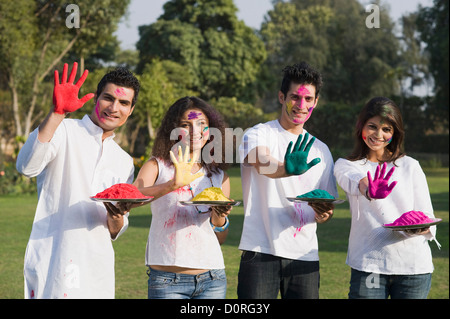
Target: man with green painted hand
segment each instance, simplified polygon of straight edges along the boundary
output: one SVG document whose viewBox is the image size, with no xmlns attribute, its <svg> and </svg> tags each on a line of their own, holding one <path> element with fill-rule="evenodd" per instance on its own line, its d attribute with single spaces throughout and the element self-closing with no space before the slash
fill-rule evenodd
<svg viewBox="0 0 450 319">
<path fill-rule="evenodd" d="M 290 202 L 287 198 L 303 194 L 318 189 L 324 190 L 337 198 L 336 182 L 333 174 L 334 162 L 328 147 L 321 141 L 311 136 L 303 127 L 317 106 L 322 80 L 320 73 L 306 63 L 302 63 L 286 67 L 283 71 L 284 75 L 278 95 L 278 100 L 281 105 L 281 112 L 278 119 L 256 125 L 245 132 L 239 149 L 245 217 L 239 249 L 243 250 L 238 277 L 238 299 L 275 299 L 280 292 L 282 298 L 319 298 L 319 267 L 318 244 L 316 232 L 317 224 L 328 221 L 333 213 L 334 205 L 327 203 Z"/>
</svg>

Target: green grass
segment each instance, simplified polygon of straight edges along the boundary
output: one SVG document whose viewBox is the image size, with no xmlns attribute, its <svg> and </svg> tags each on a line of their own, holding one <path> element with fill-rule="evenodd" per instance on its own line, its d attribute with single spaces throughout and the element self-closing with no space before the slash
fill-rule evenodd
<svg viewBox="0 0 450 319">
<path fill-rule="evenodd" d="M 20 197 L 2 196 L 0 200 L 1 237 L 0 256 L 0 298 L 23 298 L 23 259 L 34 216 L 37 201 L 36 196 L 24 196 Z M 147 277 L 144 256 L 151 216 L 148 206 L 133 210 L 130 219 L 130 226 L 125 234 L 114 243 L 116 258 L 116 298 L 128 298 L 145 299 L 147 295 Z M 346 299 L 349 287 L 350 269 L 345 263 L 350 222 L 348 202 L 337 206 L 333 219 L 329 222 L 318 226 L 321 281 L 320 285 L 320 299 Z M 429 299 L 449 299 L 449 168 L 425 170 L 427 177 L 436 217 L 442 218 L 443 222 L 438 227 L 437 238 L 442 246 L 440 251 L 432 241 L 430 245 L 432 250 L 435 269 Z M 234 207 L 230 217 L 230 231 L 226 243 L 222 246 L 228 280 L 227 298 L 236 298 L 237 277 L 240 255 L 238 248 L 244 217 L 243 206 Z M 228 172 L 231 178 L 232 199 L 241 200 L 242 196 L 239 168 L 233 168 Z M 341 199 L 345 197 L 341 189 L 339 190 Z"/>
</svg>

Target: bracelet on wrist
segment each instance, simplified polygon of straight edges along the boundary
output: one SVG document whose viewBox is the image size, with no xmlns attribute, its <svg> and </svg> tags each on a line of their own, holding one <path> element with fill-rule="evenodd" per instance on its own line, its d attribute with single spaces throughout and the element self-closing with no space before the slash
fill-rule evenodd
<svg viewBox="0 0 450 319">
<path fill-rule="evenodd" d="M 368 187 L 365 192 L 365 196 L 367 200 L 372 201 L 372 199 L 369 195 L 368 191 Z"/>
<path fill-rule="evenodd" d="M 216 226 L 211 222 L 211 217 L 210 220 L 210 224 L 214 232 L 221 232 L 225 231 L 228 227 L 229 225 L 229 221 L 228 217 L 225 217 L 226 220 L 224 225 L 220 227 Z"/>
</svg>

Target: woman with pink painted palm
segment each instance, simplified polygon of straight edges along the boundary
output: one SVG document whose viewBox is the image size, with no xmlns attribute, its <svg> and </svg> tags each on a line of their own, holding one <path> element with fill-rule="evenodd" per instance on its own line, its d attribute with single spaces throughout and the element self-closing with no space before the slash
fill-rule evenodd
<svg viewBox="0 0 450 319">
<path fill-rule="evenodd" d="M 390 298 L 417 299 L 426 298 L 431 286 L 431 275 L 433 271 L 432 258 L 428 240 L 435 239 L 436 225 L 416 231 L 393 231 L 382 226 L 391 223 L 407 211 L 420 211 L 433 219 L 433 209 L 425 176 L 418 161 L 406 155 L 403 151 L 404 128 L 400 111 L 392 101 L 384 97 L 377 97 L 370 100 L 361 111 L 356 124 L 354 149 L 352 154 L 345 159 L 338 159 L 335 165 L 334 172 L 338 183 L 345 192 L 349 201 L 352 218 L 347 259 L 346 263 L 351 267 L 351 274 L 349 298 L 366 298 L 379 299 Z"/>
</svg>

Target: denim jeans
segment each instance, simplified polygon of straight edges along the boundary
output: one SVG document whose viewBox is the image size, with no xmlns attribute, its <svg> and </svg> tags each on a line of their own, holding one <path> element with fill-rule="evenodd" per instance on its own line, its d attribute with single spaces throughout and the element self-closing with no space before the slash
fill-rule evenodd
<svg viewBox="0 0 450 319">
<path fill-rule="evenodd" d="M 215 269 L 196 275 L 181 274 L 177 273 L 159 271 L 150 268 L 147 273 L 149 277 L 148 284 L 148 299 L 224 299 L 226 295 L 227 281 L 225 271 L 224 269 Z"/>
<path fill-rule="evenodd" d="M 414 275 L 388 275 L 369 273 L 352 269 L 351 268 L 351 273 L 349 299 L 386 299 L 390 296 L 393 299 L 426 299 L 431 287 L 431 273 Z"/>
<path fill-rule="evenodd" d="M 238 287 L 237 291 L 239 299 L 276 299 L 280 291 L 282 299 L 291 299 L 295 298 L 304 299 L 317 299 L 319 296 L 319 261 L 307 261 L 293 260 L 262 253 L 247 251 L 243 251 L 241 258 L 240 267 L 238 275 Z"/>
</svg>

